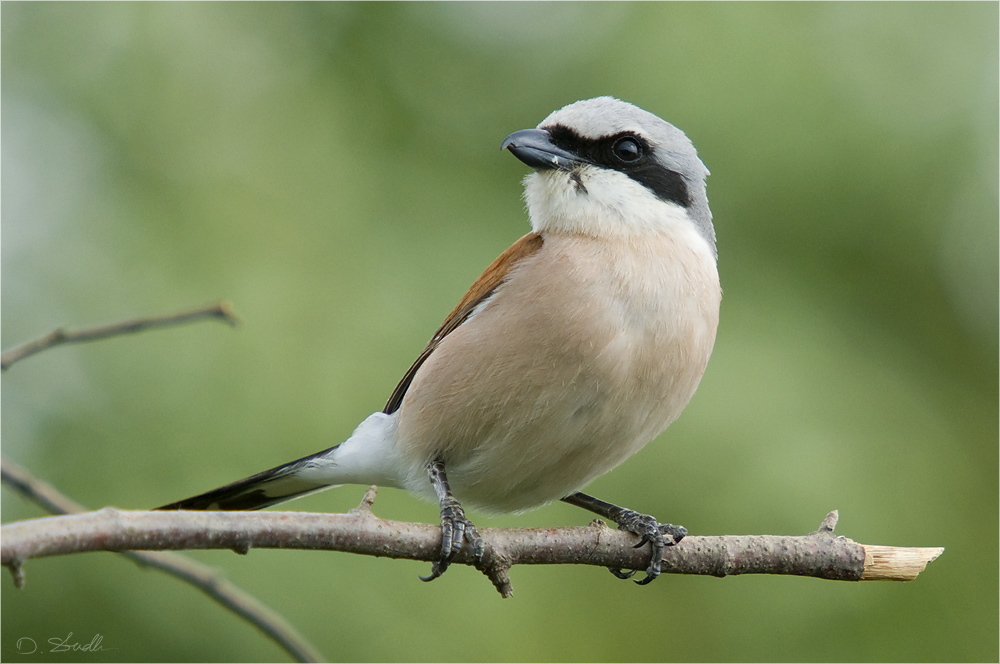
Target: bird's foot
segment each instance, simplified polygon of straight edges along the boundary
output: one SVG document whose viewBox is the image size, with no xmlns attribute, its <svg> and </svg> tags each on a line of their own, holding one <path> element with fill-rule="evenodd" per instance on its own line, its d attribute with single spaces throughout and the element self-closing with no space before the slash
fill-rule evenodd
<svg viewBox="0 0 1000 664">
<path fill-rule="evenodd" d="M 440 554 L 440 558 L 434 562 L 430 575 L 419 577 L 424 581 L 430 581 L 442 575 L 448 568 L 456 554 L 462 549 L 464 542 L 468 541 L 472 548 L 472 552 L 477 561 L 481 561 L 484 554 L 484 543 L 475 526 L 465 515 L 463 508 L 453 496 L 449 501 L 442 501 L 441 508 L 441 524 L 442 534 Z"/>
<path fill-rule="evenodd" d="M 660 575 L 663 553 L 665 548 L 676 544 L 687 535 L 687 531 L 684 527 L 671 524 L 660 524 L 652 516 L 621 508 L 620 514 L 615 514 L 613 518 L 618 524 L 618 529 L 630 532 L 640 537 L 640 541 L 634 547 L 638 548 L 649 542 L 651 546 L 651 555 L 649 565 L 645 571 L 646 577 L 634 581 L 641 586 L 647 584 Z M 619 579 L 627 579 L 632 577 L 636 570 L 625 571 L 614 568 L 608 568 Z"/>
<path fill-rule="evenodd" d="M 430 581 L 439 577 L 445 572 L 466 541 L 471 545 L 473 555 L 477 563 L 482 561 L 485 547 L 484 542 L 473 523 L 467 518 L 461 505 L 451 492 L 442 461 L 438 460 L 428 464 L 429 479 L 434 486 L 439 498 L 442 536 L 439 559 L 433 563 L 431 575 L 418 577 L 424 581 Z"/>
</svg>

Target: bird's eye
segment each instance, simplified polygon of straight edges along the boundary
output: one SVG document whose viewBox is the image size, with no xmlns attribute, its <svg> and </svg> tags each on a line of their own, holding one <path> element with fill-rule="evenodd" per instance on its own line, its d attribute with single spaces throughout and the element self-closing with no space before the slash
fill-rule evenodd
<svg viewBox="0 0 1000 664">
<path fill-rule="evenodd" d="M 612 149 L 615 156 L 625 162 L 634 162 L 642 156 L 642 149 L 637 140 L 631 137 L 624 137 L 619 139 L 613 144 Z"/>
</svg>

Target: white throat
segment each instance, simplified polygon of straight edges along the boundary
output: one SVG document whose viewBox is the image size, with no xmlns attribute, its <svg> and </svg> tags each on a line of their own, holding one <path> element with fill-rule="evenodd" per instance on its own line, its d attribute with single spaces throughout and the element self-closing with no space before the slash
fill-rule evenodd
<svg viewBox="0 0 1000 664">
<path fill-rule="evenodd" d="M 694 226 L 684 207 L 660 199 L 642 185 L 620 172 L 591 166 L 582 166 L 571 171 L 552 170 L 530 173 L 524 180 L 526 202 L 533 230 L 540 232 L 549 231 L 609 238 L 634 238 L 649 234 L 666 233 L 673 234 L 682 228 L 694 230 Z"/>
</svg>

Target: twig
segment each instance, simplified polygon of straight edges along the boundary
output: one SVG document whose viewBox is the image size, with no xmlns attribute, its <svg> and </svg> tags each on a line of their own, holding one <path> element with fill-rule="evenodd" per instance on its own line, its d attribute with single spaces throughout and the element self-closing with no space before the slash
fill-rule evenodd
<svg viewBox="0 0 1000 664">
<path fill-rule="evenodd" d="M 325 661 L 322 653 L 281 616 L 265 606 L 258 600 L 224 578 L 212 568 L 175 553 L 148 551 L 121 551 L 120 553 L 141 566 L 155 568 L 190 584 L 255 626 L 299 662 L 316 662 Z M 61 514 L 86 513 L 86 508 L 64 495 L 51 485 L 33 476 L 30 472 L 1 456 L 0 472 L 3 483 L 50 512 Z M 22 587 L 24 583 L 23 567 L 15 563 L 11 568 L 15 575 L 15 586 Z"/>
<path fill-rule="evenodd" d="M 202 319 L 219 319 L 233 326 L 238 325 L 238 319 L 228 302 L 223 301 L 214 304 L 170 314 L 132 319 L 106 325 L 76 330 L 57 329 L 47 335 L 8 350 L 0 356 L 0 371 L 5 371 L 16 362 L 39 352 L 59 345 L 92 341 L 154 328 L 187 323 Z"/>
<path fill-rule="evenodd" d="M 437 557 L 440 544 L 440 527 L 375 518 L 366 502 L 348 514 L 320 514 L 296 512 L 162 512 L 126 511 L 110 508 L 86 514 L 13 523 L 2 527 L 0 562 L 15 571 L 28 559 L 86 551 L 119 551 L 133 549 L 232 549 L 243 553 L 252 548 L 280 548 L 341 551 L 396 558 L 431 561 Z M 832 512 L 817 531 L 807 536 L 690 536 L 664 553 L 663 572 L 723 576 L 755 573 L 796 575 L 841 580 L 911 580 L 944 550 L 940 548 L 872 547 L 832 534 L 836 516 Z M 596 522 L 587 527 L 540 529 L 479 529 L 486 543 L 486 554 L 477 567 L 490 578 L 504 597 L 512 593 L 506 570 L 517 564 L 585 564 L 626 569 L 644 569 L 648 561 L 648 547 L 635 549 L 636 537 Z M 475 564 L 467 545 L 456 557 L 454 563 Z"/>
</svg>

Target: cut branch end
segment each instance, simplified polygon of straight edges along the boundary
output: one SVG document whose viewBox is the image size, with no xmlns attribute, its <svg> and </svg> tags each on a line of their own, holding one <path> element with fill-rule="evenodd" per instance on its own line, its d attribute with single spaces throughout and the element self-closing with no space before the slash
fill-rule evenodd
<svg viewBox="0 0 1000 664">
<path fill-rule="evenodd" d="M 877 545 L 863 545 L 865 552 L 864 570 L 860 580 L 885 580 L 908 581 L 915 579 L 919 573 L 924 571 L 928 563 L 933 561 L 944 552 L 944 547 L 893 547 Z"/>
</svg>

